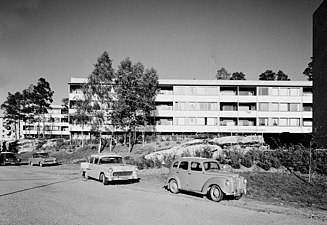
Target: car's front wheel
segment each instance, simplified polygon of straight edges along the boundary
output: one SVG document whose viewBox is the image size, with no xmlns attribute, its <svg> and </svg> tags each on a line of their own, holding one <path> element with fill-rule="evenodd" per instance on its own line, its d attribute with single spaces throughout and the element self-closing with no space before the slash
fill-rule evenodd
<svg viewBox="0 0 327 225">
<path fill-rule="evenodd" d="M 223 198 L 223 192 L 222 192 L 220 187 L 217 185 L 212 185 L 209 191 L 209 195 L 211 200 L 216 202 L 220 202 Z"/>
<path fill-rule="evenodd" d="M 108 184 L 108 180 L 107 179 L 103 173 L 101 173 L 99 179 L 104 185 L 107 185 Z"/>
<path fill-rule="evenodd" d="M 170 192 L 174 193 L 175 194 L 179 192 L 177 181 L 175 179 L 171 179 L 169 182 L 169 188 Z"/>
</svg>

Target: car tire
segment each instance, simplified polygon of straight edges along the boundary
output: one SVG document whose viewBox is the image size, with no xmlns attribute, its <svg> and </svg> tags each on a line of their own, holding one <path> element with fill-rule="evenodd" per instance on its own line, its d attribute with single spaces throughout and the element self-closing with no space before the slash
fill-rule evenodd
<svg viewBox="0 0 327 225">
<path fill-rule="evenodd" d="M 105 173 L 101 173 L 99 177 L 99 180 L 104 184 L 102 185 L 107 185 L 108 183 L 108 181 L 104 174 Z"/>
<path fill-rule="evenodd" d="M 179 192 L 178 185 L 177 181 L 175 179 L 171 179 L 169 182 L 169 186 L 167 187 L 169 187 L 169 191 L 174 194 L 177 194 Z"/>
<path fill-rule="evenodd" d="M 86 181 L 87 179 L 88 181 L 89 177 L 86 171 L 84 171 L 84 177 Z"/>
<path fill-rule="evenodd" d="M 234 196 L 236 197 L 233 199 L 238 200 L 244 195 L 242 194 L 238 196 Z"/>
<path fill-rule="evenodd" d="M 29 165 L 30 163 L 30 166 L 33 166 L 34 165 L 32 161 L 30 161 Z"/>
<path fill-rule="evenodd" d="M 213 185 L 210 187 L 209 194 L 210 198 L 212 201 L 219 202 L 223 199 L 223 192 L 222 192 L 220 187 L 217 185 Z"/>
</svg>

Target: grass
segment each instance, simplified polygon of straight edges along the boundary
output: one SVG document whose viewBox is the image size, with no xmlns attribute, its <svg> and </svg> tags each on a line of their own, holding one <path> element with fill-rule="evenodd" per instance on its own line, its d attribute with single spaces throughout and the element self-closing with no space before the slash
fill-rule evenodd
<svg viewBox="0 0 327 225">
<path fill-rule="evenodd" d="M 288 173 L 280 173 L 258 172 L 244 172 L 239 174 L 243 176 L 248 180 L 248 188 L 247 197 L 252 199 L 265 201 L 272 202 L 280 202 L 291 205 L 297 207 L 309 207 L 317 209 L 327 210 L 327 179 L 325 178 L 320 179 L 318 178 L 313 179 L 311 183 L 306 183 L 301 180 L 292 174 Z M 302 178 L 307 180 L 308 178 L 302 175 Z"/>
</svg>

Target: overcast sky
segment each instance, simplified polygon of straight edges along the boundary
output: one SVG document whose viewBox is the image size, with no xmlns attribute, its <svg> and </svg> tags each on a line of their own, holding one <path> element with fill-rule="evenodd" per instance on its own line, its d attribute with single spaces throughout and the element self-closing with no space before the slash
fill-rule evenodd
<svg viewBox="0 0 327 225">
<path fill-rule="evenodd" d="M 160 79 L 213 79 L 217 70 L 224 67 L 230 72 L 243 72 L 248 80 L 258 80 L 259 74 L 269 69 L 275 71 L 282 70 L 293 80 L 305 80 L 303 72 L 312 55 L 312 14 L 324 0 L 125 0 L 0 0 L 0 104 L 5 100 L 9 92 L 14 93 L 22 90 L 35 83 L 42 76 L 49 82 L 54 93 L 54 104 L 60 104 L 62 98 L 68 97 L 68 83 L 71 77 L 87 77 L 92 71 L 97 59 L 104 51 L 108 52 L 115 68 L 127 56 L 135 63 L 139 61 L 147 68 L 152 67 L 157 70 Z"/>
</svg>

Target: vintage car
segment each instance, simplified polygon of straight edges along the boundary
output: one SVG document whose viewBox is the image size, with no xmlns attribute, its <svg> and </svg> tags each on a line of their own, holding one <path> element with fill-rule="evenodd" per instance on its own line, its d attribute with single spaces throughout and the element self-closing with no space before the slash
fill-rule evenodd
<svg viewBox="0 0 327 225">
<path fill-rule="evenodd" d="M 118 155 L 114 154 L 109 154 L 101 153 L 99 154 L 91 155 L 88 160 L 88 162 L 82 162 L 81 165 L 82 174 L 86 179 L 91 178 L 96 179 L 100 181 L 105 185 L 113 181 L 138 181 L 137 170 L 137 166 L 129 165 L 125 164 L 122 157 Z"/>
<path fill-rule="evenodd" d="M 176 160 L 172 163 L 166 183 L 166 187 L 173 193 L 177 193 L 182 190 L 193 192 L 206 195 L 213 201 L 218 202 L 222 200 L 224 196 L 231 196 L 235 199 L 240 199 L 244 193 L 246 195 L 246 190 L 247 180 L 237 174 L 221 170 L 220 164 L 216 160 L 212 159 L 193 157 L 183 157 Z"/>
<path fill-rule="evenodd" d="M 57 161 L 55 157 L 50 157 L 48 153 L 44 152 L 36 152 L 35 154 L 34 152 L 31 158 L 28 158 L 28 162 L 31 166 L 36 165 L 43 167 L 43 166 L 48 165 L 56 165 L 57 163 Z"/>
<path fill-rule="evenodd" d="M 0 165 L 20 165 L 20 159 L 17 159 L 16 155 L 12 152 L 0 152 Z"/>
</svg>

